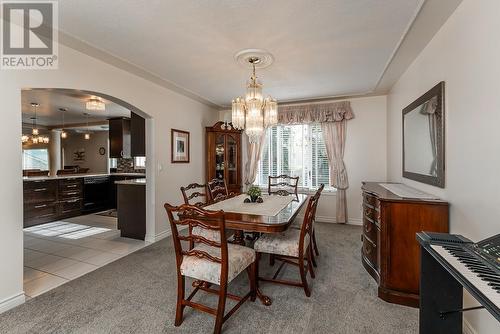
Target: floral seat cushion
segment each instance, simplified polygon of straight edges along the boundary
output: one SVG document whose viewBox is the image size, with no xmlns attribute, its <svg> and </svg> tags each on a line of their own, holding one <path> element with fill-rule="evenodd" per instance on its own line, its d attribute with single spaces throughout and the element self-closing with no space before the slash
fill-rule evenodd
<svg viewBox="0 0 500 334">
<path fill-rule="evenodd" d="M 300 230 L 291 228 L 282 233 L 270 234 L 263 234 L 254 244 L 254 249 L 256 252 L 297 257 L 299 256 L 299 252 Z M 308 247 L 310 240 L 309 236 L 307 233 L 304 238 L 304 250 Z"/>
<path fill-rule="evenodd" d="M 180 268 L 182 275 L 201 280 L 216 284 L 220 284 L 221 267 L 220 263 L 213 262 L 205 258 L 199 258 L 195 256 L 183 256 L 183 260 Z M 236 277 L 251 264 L 255 261 L 255 252 L 253 249 L 243 246 L 231 244 L 228 244 L 228 283 Z M 219 248 L 203 244 L 199 244 L 193 249 L 206 252 L 207 253 L 218 258 L 221 258 L 221 249 Z"/>
</svg>

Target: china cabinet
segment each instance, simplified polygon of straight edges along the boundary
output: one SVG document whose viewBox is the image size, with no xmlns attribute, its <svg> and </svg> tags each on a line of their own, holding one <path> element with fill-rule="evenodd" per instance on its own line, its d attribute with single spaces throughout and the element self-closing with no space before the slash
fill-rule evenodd
<svg viewBox="0 0 500 334">
<path fill-rule="evenodd" d="M 226 183 L 227 187 L 230 192 L 240 192 L 242 185 L 241 147 L 242 137 L 241 131 L 233 128 L 230 123 L 219 122 L 211 127 L 206 127 L 207 162 L 206 169 L 206 174 L 207 182 L 215 178 L 224 179 Z"/>
</svg>

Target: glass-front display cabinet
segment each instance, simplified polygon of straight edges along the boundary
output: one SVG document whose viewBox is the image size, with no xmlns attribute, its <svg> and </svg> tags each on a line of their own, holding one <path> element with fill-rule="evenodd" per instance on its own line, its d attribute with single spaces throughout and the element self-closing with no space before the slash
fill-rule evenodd
<svg viewBox="0 0 500 334">
<path fill-rule="evenodd" d="M 242 183 L 241 148 L 241 138 L 242 134 L 240 130 L 235 130 L 230 123 L 219 122 L 211 127 L 206 127 L 207 159 L 207 178 L 207 182 L 215 178 L 224 179 L 230 192 L 241 192 Z"/>
</svg>

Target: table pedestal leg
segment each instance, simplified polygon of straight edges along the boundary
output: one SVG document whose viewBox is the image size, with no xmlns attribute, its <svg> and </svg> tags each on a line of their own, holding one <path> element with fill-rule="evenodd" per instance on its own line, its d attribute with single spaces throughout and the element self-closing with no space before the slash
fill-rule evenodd
<svg viewBox="0 0 500 334">
<path fill-rule="evenodd" d="M 232 243 L 240 245 L 245 246 L 244 232 L 241 230 L 235 230 L 234 232 L 233 239 Z"/>
</svg>

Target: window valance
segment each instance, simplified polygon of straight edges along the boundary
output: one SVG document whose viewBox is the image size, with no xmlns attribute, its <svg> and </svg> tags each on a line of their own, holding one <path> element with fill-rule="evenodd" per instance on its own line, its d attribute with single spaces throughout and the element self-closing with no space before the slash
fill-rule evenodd
<svg viewBox="0 0 500 334">
<path fill-rule="evenodd" d="M 339 122 L 343 120 L 349 120 L 355 117 L 350 105 L 350 101 L 343 101 L 339 102 L 334 102 L 319 104 L 313 104 L 278 106 L 278 124 L 301 124 L 316 123 Z"/>
</svg>

